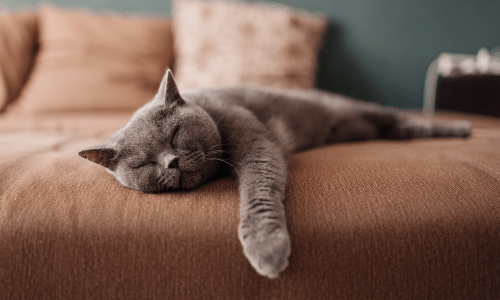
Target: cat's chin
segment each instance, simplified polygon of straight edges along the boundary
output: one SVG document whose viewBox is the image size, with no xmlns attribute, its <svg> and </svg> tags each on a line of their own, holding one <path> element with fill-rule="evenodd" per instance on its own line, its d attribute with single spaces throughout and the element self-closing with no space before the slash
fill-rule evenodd
<svg viewBox="0 0 500 300">
<path fill-rule="evenodd" d="M 198 186 L 202 183 L 202 177 L 200 173 L 201 172 L 182 172 L 181 175 L 179 182 L 180 180 L 180 187 L 183 189 L 192 189 Z"/>
<path fill-rule="evenodd" d="M 151 183 L 143 185 L 133 184 L 137 181 L 131 181 L 132 185 L 128 180 L 124 180 L 115 173 L 114 172 L 110 172 L 122 185 L 133 190 L 136 190 L 145 193 L 163 193 L 172 191 L 180 189 L 184 189 L 183 185 L 184 186 L 182 178 L 183 177 L 179 169 L 169 173 L 158 179 L 155 184 L 151 184 Z"/>
<path fill-rule="evenodd" d="M 136 189 L 144 193 L 162 193 L 174 191 L 176 190 L 191 189 L 198 187 L 202 182 L 202 177 L 199 172 L 181 172 L 179 176 L 170 177 L 170 182 L 161 186 L 158 186 L 158 188 L 145 188 L 147 189 L 142 188 Z"/>
</svg>

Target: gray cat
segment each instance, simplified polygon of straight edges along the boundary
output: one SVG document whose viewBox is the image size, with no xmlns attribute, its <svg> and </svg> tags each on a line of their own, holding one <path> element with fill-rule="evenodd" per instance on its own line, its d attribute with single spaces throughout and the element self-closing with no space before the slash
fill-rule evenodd
<svg viewBox="0 0 500 300">
<path fill-rule="evenodd" d="M 234 171 L 239 181 L 240 205 L 240 222 L 238 233 L 245 255 L 258 273 L 273 279 L 287 266 L 290 252 L 290 242 L 283 203 L 286 184 L 286 154 L 329 143 L 380 138 L 400 139 L 436 137 L 465 137 L 470 135 L 472 126 L 467 122 L 458 122 L 446 124 L 433 124 L 425 120 L 416 121 L 395 110 L 320 91 L 289 91 L 267 88 L 239 87 L 189 90 L 179 94 L 170 69 L 165 75 L 154 99 L 135 112 L 129 123 L 101 145 L 79 152 L 80 156 L 106 167 L 120 183 L 129 188 L 149 193 L 158 193 L 178 189 L 192 189 L 214 177 L 226 167 Z"/>
</svg>

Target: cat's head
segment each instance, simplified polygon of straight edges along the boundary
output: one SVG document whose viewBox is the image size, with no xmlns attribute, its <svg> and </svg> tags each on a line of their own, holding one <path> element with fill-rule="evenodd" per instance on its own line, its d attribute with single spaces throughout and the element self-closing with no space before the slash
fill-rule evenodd
<svg viewBox="0 0 500 300">
<path fill-rule="evenodd" d="M 155 99 L 137 111 L 127 125 L 102 144 L 79 152 L 80 156 L 107 168 L 119 182 L 130 188 L 150 193 L 162 192 L 174 189 L 187 189 L 194 188 L 215 175 L 219 166 L 217 159 L 221 157 L 221 143 L 220 136 L 215 123 L 205 110 L 193 103 L 185 100 L 180 96 L 173 77 L 171 71 L 167 70 Z"/>
</svg>

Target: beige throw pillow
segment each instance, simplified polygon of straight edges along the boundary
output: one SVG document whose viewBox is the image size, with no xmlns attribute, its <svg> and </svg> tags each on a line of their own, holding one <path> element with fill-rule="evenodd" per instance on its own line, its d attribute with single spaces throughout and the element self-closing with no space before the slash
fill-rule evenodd
<svg viewBox="0 0 500 300">
<path fill-rule="evenodd" d="M 51 7 L 44 7 L 39 12 L 39 37 L 40 49 L 31 75 L 13 110 L 29 113 L 63 111 L 130 110 L 136 109 L 153 97 L 167 68 L 172 64 L 172 45 L 171 24 L 170 20 L 151 19 L 110 14 L 100 14 L 81 11 L 69 11 Z"/>
<path fill-rule="evenodd" d="M 174 29 L 176 62 L 175 69 L 176 80 L 180 89 L 186 89 L 204 86 L 220 86 L 247 83 L 286 88 L 311 88 L 315 87 L 318 53 L 322 46 L 328 21 L 325 17 L 304 11 L 295 10 L 288 7 L 268 4 L 247 4 L 240 2 L 214 2 L 179 0 L 175 5 Z"/>
</svg>

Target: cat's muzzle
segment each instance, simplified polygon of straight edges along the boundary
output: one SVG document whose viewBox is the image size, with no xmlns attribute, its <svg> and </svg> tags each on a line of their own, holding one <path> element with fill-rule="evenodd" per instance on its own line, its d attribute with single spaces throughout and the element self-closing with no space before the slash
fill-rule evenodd
<svg viewBox="0 0 500 300">
<path fill-rule="evenodd" d="M 163 192 L 180 188 L 181 174 L 180 170 L 176 169 L 167 169 L 158 179 L 158 183 L 157 181 L 158 188 L 158 192 Z"/>
</svg>

